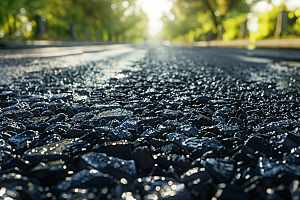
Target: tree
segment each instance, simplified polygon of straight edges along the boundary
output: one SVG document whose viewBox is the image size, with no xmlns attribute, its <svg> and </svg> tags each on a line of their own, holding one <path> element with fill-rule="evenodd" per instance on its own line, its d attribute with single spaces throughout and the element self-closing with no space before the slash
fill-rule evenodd
<svg viewBox="0 0 300 200">
<path fill-rule="evenodd" d="M 89 40 L 96 40 L 96 33 L 101 32 L 102 39 L 107 40 L 124 41 L 126 35 L 129 37 L 145 37 L 144 31 L 140 30 L 141 27 L 146 28 L 145 26 L 140 26 L 141 22 L 147 23 L 147 17 L 135 4 L 135 0 L 92 0 L 88 1 L 84 0 L 0 0 L 0 32 L 4 32 L 5 36 L 10 36 L 6 39 L 16 39 L 16 32 L 24 32 L 25 22 L 32 22 L 32 24 L 36 30 L 36 25 L 35 21 L 38 15 L 43 16 L 42 19 L 46 25 L 47 32 L 44 36 L 45 38 L 60 39 L 71 39 L 71 34 L 72 24 L 76 24 L 78 34 L 78 39 L 86 39 L 84 30 L 89 29 Z M 127 32 L 135 32 L 131 30 L 136 30 L 137 34 L 127 34 Z M 34 28 L 31 33 L 31 36 L 34 32 Z"/>
<path fill-rule="evenodd" d="M 19 29 L 20 29 L 22 25 L 22 28 L 24 28 L 26 23 L 30 23 L 33 18 L 33 9 L 35 13 L 35 11 L 39 6 L 43 6 L 44 2 L 41 0 L 1 0 L 0 3 L 0 31 L 2 30 L 6 35 L 8 39 L 13 39 L 18 35 L 17 32 L 21 34 Z"/>
<path fill-rule="evenodd" d="M 177 3 L 187 5 L 191 8 L 191 12 L 196 13 L 205 13 L 209 16 L 212 21 L 215 28 L 216 28 L 223 22 L 225 18 L 230 16 L 231 15 L 233 11 L 237 11 L 240 13 L 248 13 L 250 10 L 250 5 L 245 2 L 247 1 L 243 0 L 179 0 L 175 2 Z"/>
<path fill-rule="evenodd" d="M 193 34 L 195 39 L 202 35 L 204 37 L 201 39 L 205 39 L 204 33 L 206 33 L 211 30 L 216 37 L 217 31 L 221 29 L 221 25 L 224 26 L 224 22 L 230 18 L 238 18 L 238 22 L 239 21 L 244 18 L 246 14 L 251 10 L 251 5 L 260 0 L 253 0 L 251 4 L 246 3 L 246 0 L 173 0 L 173 7 L 171 11 L 174 16 L 172 20 L 166 15 L 163 17 L 164 25 L 163 31 L 166 38 L 182 37 L 183 34 L 186 39 L 190 41 Z M 242 15 L 242 17 L 238 17 Z"/>
</svg>

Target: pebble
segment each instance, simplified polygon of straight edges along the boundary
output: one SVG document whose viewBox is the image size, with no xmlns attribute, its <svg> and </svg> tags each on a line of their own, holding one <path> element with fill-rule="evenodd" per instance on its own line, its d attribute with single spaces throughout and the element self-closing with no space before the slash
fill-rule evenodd
<svg viewBox="0 0 300 200">
<path fill-rule="evenodd" d="M 166 199 L 299 199 L 300 159 L 300 94 L 297 88 L 288 85 L 283 89 L 277 86 L 280 78 L 275 69 L 260 63 L 251 64 L 240 62 L 214 61 L 213 57 L 183 52 L 179 49 L 173 49 L 169 52 L 165 50 L 149 51 L 145 58 L 136 62 L 142 69 L 121 72 L 121 78 L 111 78 L 105 83 L 91 83 L 90 72 L 99 70 L 99 63 L 93 63 L 70 68 L 45 69 L 24 75 L 29 79 L 13 79 L 9 85 L 0 85 L 0 198 L 10 199 Z M 265 79 L 258 81 L 252 75 L 266 72 Z M 298 68 L 289 67 L 295 76 L 300 73 Z M 34 88 L 28 84 L 28 80 L 34 82 Z"/>
</svg>

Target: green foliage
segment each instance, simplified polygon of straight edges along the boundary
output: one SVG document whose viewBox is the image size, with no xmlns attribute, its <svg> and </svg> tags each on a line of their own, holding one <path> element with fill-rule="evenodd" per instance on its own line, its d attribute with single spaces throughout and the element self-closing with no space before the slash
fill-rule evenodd
<svg viewBox="0 0 300 200">
<path fill-rule="evenodd" d="M 223 40 L 227 41 L 238 38 L 240 34 L 241 24 L 247 20 L 247 15 L 251 10 L 251 6 L 263 0 L 252 0 L 252 4 L 248 4 L 243 0 L 173 0 L 174 4 L 173 8 L 171 11 L 175 17 L 171 17 L 166 15 L 162 17 L 164 23 L 163 32 L 164 39 L 176 42 L 206 40 L 208 31 L 212 31 L 212 39 L 216 39 L 219 31 L 224 28 Z M 256 40 L 277 37 L 276 34 L 277 14 L 283 7 L 274 7 L 272 11 L 268 11 L 261 13 L 251 13 L 258 18 L 259 24 L 259 28 L 257 32 L 253 33 L 249 33 L 249 40 Z M 289 34 L 295 36 L 300 35 L 300 9 L 293 11 L 289 11 L 288 30 L 283 32 L 281 36 L 285 37 Z M 272 0 L 265 0 L 270 3 Z"/>
<path fill-rule="evenodd" d="M 272 11 L 268 11 L 264 13 L 258 13 L 259 21 L 259 29 L 258 31 L 254 33 L 250 33 L 250 40 L 257 40 L 270 37 L 274 37 L 276 30 L 277 17 L 277 13 L 278 13 L 280 8 L 278 7 L 274 7 Z"/>
<path fill-rule="evenodd" d="M 289 15 L 289 21 L 290 23 L 289 22 L 290 27 L 289 25 L 288 31 L 290 34 L 297 35 L 299 36 L 300 34 L 300 8 L 299 8 L 293 12 L 290 12 Z"/>
<path fill-rule="evenodd" d="M 145 39 L 147 36 L 147 25 L 148 19 L 141 9 L 135 6 L 135 0 L 104 0 L 22 0 L 0 0 L 0 33 L 4 33 L 5 39 L 31 38 L 38 36 L 37 15 L 43 16 L 43 20 L 46 28 L 46 33 L 42 38 L 55 39 L 71 39 L 72 28 L 72 24 L 75 24 L 78 40 L 86 40 L 85 30 L 88 29 L 88 40 L 95 41 L 99 39 L 103 41 L 113 40 L 118 41 L 131 41 L 137 38 L 141 38 Z"/>
<path fill-rule="evenodd" d="M 211 30 L 216 38 L 217 33 L 221 26 L 225 26 L 225 30 L 228 30 L 227 37 L 229 39 L 235 38 L 237 35 L 237 28 L 242 18 L 245 19 L 245 13 L 248 13 L 250 10 L 250 5 L 247 4 L 245 0 L 175 0 L 173 8 L 171 12 L 175 17 L 174 21 L 166 15 L 162 18 L 164 22 L 163 34 L 165 39 L 176 41 L 188 41 L 201 40 L 206 39 L 205 34 Z"/>
<path fill-rule="evenodd" d="M 240 27 L 241 23 L 245 22 L 247 20 L 247 16 L 245 14 L 241 14 L 237 16 L 232 18 L 228 18 L 228 19 L 224 21 L 225 34 L 224 32 L 223 37 L 224 41 L 228 41 L 239 37 L 240 31 Z"/>
</svg>

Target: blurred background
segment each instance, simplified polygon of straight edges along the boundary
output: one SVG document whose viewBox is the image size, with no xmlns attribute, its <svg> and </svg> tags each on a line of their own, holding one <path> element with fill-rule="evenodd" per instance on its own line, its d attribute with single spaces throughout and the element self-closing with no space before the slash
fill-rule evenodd
<svg viewBox="0 0 300 200">
<path fill-rule="evenodd" d="M 248 40 L 252 41 L 264 39 L 300 39 L 300 0 L 125 0 L 7 0 L 0 0 L 0 41 L 26 41 L 31 40 L 72 41 L 125 42 L 141 42 L 149 40 L 167 40 L 173 42 L 186 42 L 220 40 L 226 41 L 233 40 Z"/>
</svg>

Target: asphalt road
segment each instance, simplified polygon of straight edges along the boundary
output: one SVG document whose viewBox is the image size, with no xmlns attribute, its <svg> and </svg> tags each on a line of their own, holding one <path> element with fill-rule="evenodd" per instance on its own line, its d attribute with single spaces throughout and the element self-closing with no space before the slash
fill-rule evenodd
<svg viewBox="0 0 300 200">
<path fill-rule="evenodd" d="M 146 51 L 144 48 L 127 45 L 102 45 L 100 46 L 86 46 L 82 47 L 78 46 L 72 47 L 53 47 L 26 49 L 0 50 L 0 83 L 9 83 L 13 80 L 21 78 L 26 78 L 29 73 L 41 73 L 41 76 L 46 75 L 47 71 L 51 71 L 55 69 L 64 69 L 66 70 L 71 69 L 73 70 L 81 66 L 88 66 L 92 63 L 94 65 L 94 73 L 98 72 L 102 75 L 93 78 L 93 82 L 102 82 L 108 80 L 108 78 L 112 77 L 117 73 L 130 67 L 131 62 L 141 58 L 145 55 Z M 132 70 L 138 69 L 136 68 Z"/>
<path fill-rule="evenodd" d="M 182 65 L 188 65 L 193 62 L 204 61 L 204 68 L 208 65 L 215 66 L 216 70 L 220 70 L 219 66 L 227 73 L 233 73 L 234 69 L 238 68 L 239 73 L 245 74 L 242 78 L 249 81 L 275 82 L 279 88 L 294 88 L 299 89 L 300 77 L 300 50 L 272 49 L 259 49 L 253 50 L 229 48 L 185 48 L 171 47 L 160 45 L 135 45 L 121 44 L 119 45 L 80 46 L 68 47 L 53 47 L 0 50 L 0 84 L 7 84 L 16 79 L 25 78 L 30 73 L 39 73 L 41 77 L 46 76 L 48 72 L 56 69 L 73 70 L 81 66 L 85 66 L 94 65 L 91 73 L 98 72 L 97 76 L 91 76 L 86 73 L 85 77 L 90 84 L 103 84 L 110 78 L 115 76 L 125 70 L 140 70 L 139 66 L 134 66 L 134 62 L 144 58 L 148 52 L 161 52 L 161 56 L 164 55 L 164 61 L 167 62 L 166 58 L 175 53 L 175 55 Z M 241 78 L 235 70 L 233 78 Z M 153 58 L 153 63 L 157 62 L 160 58 Z"/>
<path fill-rule="evenodd" d="M 300 80 L 299 51 L 293 50 L 257 49 L 252 51 L 241 49 L 196 48 L 192 49 L 166 46 L 165 45 L 121 45 L 35 48 L 8 50 L 2 50 L 0 56 L 0 191 L 2 198 L 12 199 L 17 196 L 21 199 L 75 199 L 79 196 L 88 199 L 245 199 L 299 199 L 300 159 Z"/>
</svg>

